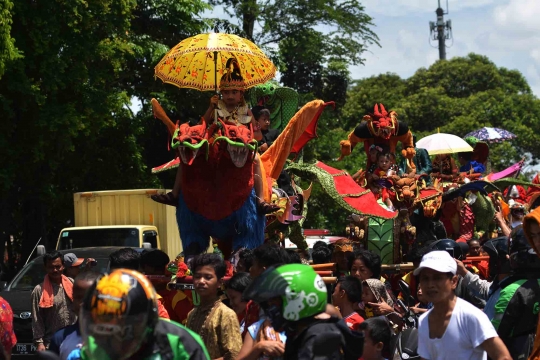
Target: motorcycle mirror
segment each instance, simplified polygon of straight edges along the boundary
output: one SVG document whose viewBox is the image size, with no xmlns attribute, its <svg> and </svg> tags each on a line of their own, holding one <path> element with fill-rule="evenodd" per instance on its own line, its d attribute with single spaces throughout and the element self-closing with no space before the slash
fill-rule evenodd
<svg viewBox="0 0 540 360">
<path fill-rule="evenodd" d="M 414 305 L 415 300 L 413 296 L 411 295 L 411 291 L 409 286 L 404 280 L 400 279 L 398 283 L 399 286 L 401 290 L 403 297 L 403 298 L 408 306 Z"/>
<path fill-rule="evenodd" d="M 408 309 L 408 306 L 406 305 L 405 304 L 401 299 L 397 299 L 398 305 L 405 311 L 409 310 Z"/>
</svg>

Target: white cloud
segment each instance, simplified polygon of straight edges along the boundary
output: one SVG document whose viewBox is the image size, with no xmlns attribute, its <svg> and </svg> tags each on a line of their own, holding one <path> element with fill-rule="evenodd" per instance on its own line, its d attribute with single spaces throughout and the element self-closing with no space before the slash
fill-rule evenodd
<svg viewBox="0 0 540 360">
<path fill-rule="evenodd" d="M 472 52 L 486 56 L 498 66 L 519 70 L 526 78 L 535 94 L 540 95 L 540 0 L 449 0 L 449 14 L 445 16 L 445 20 L 452 19 L 453 41 L 447 41 L 447 58 L 466 55 Z M 436 41 L 429 42 L 429 31 L 428 22 L 436 20 L 435 10 L 437 6 L 437 0 L 362 0 L 366 13 L 374 18 L 374 32 L 379 36 L 381 47 L 371 46 L 365 54 L 366 61 L 364 66 L 350 67 L 352 78 L 357 79 L 389 72 L 395 73 L 404 78 L 411 77 L 420 67 L 428 67 L 438 60 L 438 52 Z M 217 7 L 211 12 L 206 12 L 206 16 L 211 14 L 216 17 L 228 18 L 221 7 Z M 441 0 L 441 6 L 446 10 L 446 0 Z"/>
<path fill-rule="evenodd" d="M 524 75 L 535 94 L 540 95 L 540 20 L 540 0 L 449 0 L 450 14 L 445 16 L 445 20 L 452 19 L 453 40 L 447 41 L 447 58 L 466 55 L 472 52 L 486 56 L 498 66 L 518 70 Z M 363 2 L 366 6 L 366 12 L 374 17 L 375 31 L 379 37 L 382 48 L 372 47 L 366 55 L 366 64 L 362 67 L 350 67 L 353 78 L 360 78 L 393 71 L 404 78 L 412 76 L 418 68 L 431 66 L 438 58 L 438 51 L 436 41 L 428 42 L 429 33 L 428 22 L 436 20 L 434 11 L 437 6 L 437 0 L 368 0 Z M 446 6 L 446 0 L 441 0 L 442 5 Z"/>
<path fill-rule="evenodd" d="M 528 79 L 531 86 L 531 88 L 536 94 L 540 94 L 540 72 L 538 67 L 533 64 L 530 64 L 527 68 L 526 72 L 524 74 L 527 78 Z"/>
<path fill-rule="evenodd" d="M 540 2 L 537 0 L 511 0 L 506 4 L 497 6 L 493 12 L 493 18 L 496 24 L 500 27 L 507 33 L 523 35 L 535 35 L 536 32 L 540 31 L 540 23 L 537 18 L 540 16 Z"/>
<path fill-rule="evenodd" d="M 538 63 L 540 63 L 540 49 L 533 49 L 532 51 L 531 49 L 530 56 Z"/>
</svg>

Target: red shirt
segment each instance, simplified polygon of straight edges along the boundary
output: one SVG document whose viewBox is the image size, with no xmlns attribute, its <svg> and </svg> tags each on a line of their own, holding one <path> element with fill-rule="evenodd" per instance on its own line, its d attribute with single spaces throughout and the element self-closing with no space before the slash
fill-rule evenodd
<svg viewBox="0 0 540 360">
<path fill-rule="evenodd" d="M 354 312 L 349 315 L 348 316 L 343 318 L 349 328 L 354 331 L 359 331 L 359 325 L 364 321 L 363 317 L 358 314 L 357 312 Z"/>
<path fill-rule="evenodd" d="M 170 319 L 169 313 L 168 312 L 164 306 L 163 301 L 164 300 L 162 297 L 158 297 L 157 301 L 158 315 L 161 318 Z"/>
<path fill-rule="evenodd" d="M 13 328 L 13 313 L 11 308 L 8 302 L 0 296 L 0 340 L 4 348 L 9 355 L 13 347 L 17 342 L 17 340 Z"/>
<path fill-rule="evenodd" d="M 244 326 L 244 333 L 242 334 L 242 338 L 244 337 L 247 331 L 249 326 L 255 323 L 259 320 L 260 309 L 259 305 L 252 300 L 251 300 L 247 303 L 246 308 L 246 314 L 244 318 L 245 321 Z"/>
</svg>

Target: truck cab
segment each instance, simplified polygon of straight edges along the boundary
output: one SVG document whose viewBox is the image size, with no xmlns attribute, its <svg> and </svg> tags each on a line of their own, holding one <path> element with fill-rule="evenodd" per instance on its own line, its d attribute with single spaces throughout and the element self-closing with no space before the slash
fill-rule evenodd
<svg viewBox="0 0 540 360">
<path fill-rule="evenodd" d="M 80 248 L 92 246 L 93 247 L 130 247 L 143 248 L 144 243 L 150 244 L 150 247 L 157 249 L 161 248 L 160 240 L 157 228 L 155 226 L 143 225 L 111 225 L 107 226 L 93 226 L 75 227 L 63 228 L 60 232 L 56 247 L 57 250 L 63 250 Z"/>
</svg>

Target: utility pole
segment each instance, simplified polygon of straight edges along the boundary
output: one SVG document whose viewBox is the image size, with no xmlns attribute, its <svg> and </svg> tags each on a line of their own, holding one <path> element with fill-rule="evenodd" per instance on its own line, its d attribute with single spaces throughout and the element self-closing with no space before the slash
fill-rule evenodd
<svg viewBox="0 0 540 360">
<path fill-rule="evenodd" d="M 435 22 L 430 22 L 430 44 L 432 39 L 433 40 L 438 42 L 439 55 L 439 59 L 444 60 L 446 59 L 446 40 L 452 39 L 452 31 L 451 20 L 444 22 L 444 15 L 448 15 L 448 0 L 446 6 L 446 12 L 442 9 L 440 4 L 440 0 L 438 0 L 438 8 L 436 9 L 437 21 Z"/>
</svg>

